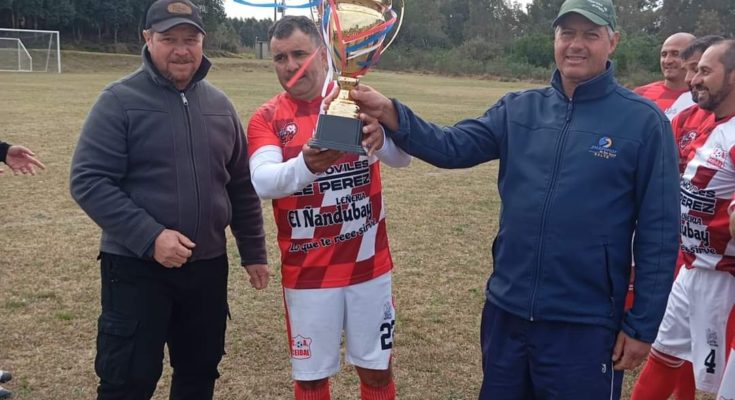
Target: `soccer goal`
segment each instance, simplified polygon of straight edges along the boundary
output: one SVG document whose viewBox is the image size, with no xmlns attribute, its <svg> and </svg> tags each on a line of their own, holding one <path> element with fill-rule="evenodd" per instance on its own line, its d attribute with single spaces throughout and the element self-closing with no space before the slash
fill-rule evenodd
<svg viewBox="0 0 735 400">
<path fill-rule="evenodd" d="M 14 29 L 0 28 L 0 71 L 7 72 L 52 72 L 61 73 L 61 62 L 59 32 L 57 31 Z"/>
</svg>

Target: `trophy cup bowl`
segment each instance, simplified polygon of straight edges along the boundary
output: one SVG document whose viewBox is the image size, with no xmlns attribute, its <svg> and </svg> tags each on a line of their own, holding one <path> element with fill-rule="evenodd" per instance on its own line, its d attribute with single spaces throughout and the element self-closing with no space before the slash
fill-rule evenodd
<svg viewBox="0 0 735 400">
<path fill-rule="evenodd" d="M 359 107 L 349 98 L 349 91 L 357 86 L 360 78 L 379 60 L 381 54 L 388 47 L 383 45 L 386 37 L 392 29 L 398 15 L 392 8 L 391 0 L 325 0 L 320 13 L 320 23 L 335 71 L 339 75 L 337 79 L 340 88 L 338 96 L 331 103 L 325 114 L 319 116 L 315 137 L 308 143 L 313 147 L 332 149 L 364 155 L 366 154 L 361 144 L 362 138 L 362 121 L 358 119 Z"/>
</svg>

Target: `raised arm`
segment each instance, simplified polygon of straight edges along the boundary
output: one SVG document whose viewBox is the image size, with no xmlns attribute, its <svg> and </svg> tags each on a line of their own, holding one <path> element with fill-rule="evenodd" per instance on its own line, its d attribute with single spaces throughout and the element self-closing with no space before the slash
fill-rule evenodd
<svg viewBox="0 0 735 400">
<path fill-rule="evenodd" d="M 398 101 L 389 99 L 370 87 L 362 84 L 350 93 L 360 107 L 363 120 L 369 122 L 370 117 L 377 119 L 385 128 L 389 137 L 405 152 L 438 167 L 445 168 L 467 168 L 486 161 L 499 158 L 503 139 L 505 134 L 505 107 L 502 100 L 479 118 L 461 121 L 453 126 L 444 127 L 428 122 L 414 114 L 412 110 Z"/>
</svg>

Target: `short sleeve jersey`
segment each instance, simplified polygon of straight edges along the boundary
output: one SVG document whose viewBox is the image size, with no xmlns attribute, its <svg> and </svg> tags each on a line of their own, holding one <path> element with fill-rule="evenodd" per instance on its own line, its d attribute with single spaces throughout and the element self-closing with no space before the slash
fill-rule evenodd
<svg viewBox="0 0 735 400">
<path fill-rule="evenodd" d="M 300 289 L 342 287 L 366 281 L 390 271 L 393 265 L 387 238 L 379 164 L 378 158 L 346 154 L 313 182 L 296 193 L 272 201 L 282 264 L 282 283 L 284 287 Z M 281 148 L 284 162 L 298 156 L 303 145 L 313 137 L 322 99 L 318 98 L 310 102 L 296 100 L 285 92 L 276 96 L 260 107 L 252 117 L 248 127 L 248 150 L 250 156 L 263 146 L 276 146 Z"/>
<path fill-rule="evenodd" d="M 674 132 L 679 148 L 682 168 L 681 185 L 681 223 L 680 227 L 681 247 L 684 263 L 687 268 L 705 268 L 731 272 L 735 272 L 735 244 L 729 232 L 729 216 L 727 210 L 735 192 L 735 119 L 731 117 L 715 120 L 714 115 L 695 106 L 682 112 L 674 122 Z"/>
<path fill-rule="evenodd" d="M 658 81 L 646 85 L 635 88 L 634 92 L 654 102 L 667 116 L 671 120 L 674 116 L 669 114 L 675 111 L 670 110 L 672 106 L 681 95 L 689 91 L 688 89 L 674 90 L 667 87 L 663 81 Z"/>
</svg>

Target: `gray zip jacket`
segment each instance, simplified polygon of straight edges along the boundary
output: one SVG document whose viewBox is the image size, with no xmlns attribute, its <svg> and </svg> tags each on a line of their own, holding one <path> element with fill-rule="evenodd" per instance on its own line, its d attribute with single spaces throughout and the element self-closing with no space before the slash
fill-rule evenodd
<svg viewBox="0 0 735 400">
<path fill-rule="evenodd" d="M 143 48 L 143 64 L 136 72 L 109 85 L 103 90 L 84 123 L 71 166 L 71 195 L 94 222 L 102 228 L 101 251 L 124 256 L 152 259 L 155 238 L 166 228 L 181 232 L 196 244 L 190 261 L 215 258 L 226 253 L 225 227 L 229 224 L 235 237 L 243 265 L 267 263 L 261 204 L 251 184 L 244 133 L 239 117 L 227 96 L 204 79 L 211 65 L 205 57 L 187 89 L 180 91 L 159 73 L 152 63 L 148 50 Z"/>
</svg>

